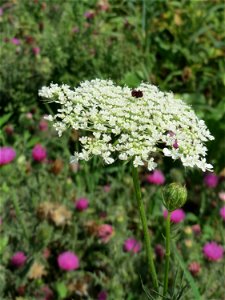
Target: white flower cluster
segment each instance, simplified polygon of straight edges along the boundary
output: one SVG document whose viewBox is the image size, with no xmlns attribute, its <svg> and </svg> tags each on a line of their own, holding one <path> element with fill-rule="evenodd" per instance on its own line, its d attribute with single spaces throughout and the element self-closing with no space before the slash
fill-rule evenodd
<svg viewBox="0 0 225 300">
<path fill-rule="evenodd" d="M 180 159 L 184 166 L 192 167 L 196 166 L 204 171 L 212 169 L 212 165 L 206 163 L 205 155 L 208 149 L 204 146 L 204 142 L 214 139 L 208 130 L 203 120 L 199 120 L 192 109 L 182 101 L 175 98 L 173 94 L 161 92 L 156 86 L 143 83 L 135 90 L 125 87 L 115 86 L 112 81 L 95 79 L 94 80 L 82 82 L 78 88 L 72 89 L 66 85 L 51 84 L 50 87 L 44 87 L 39 91 L 39 95 L 51 101 L 59 102 L 61 106 L 55 116 L 49 116 L 48 120 L 53 121 L 55 127 L 58 132 L 59 136 L 68 128 L 72 128 L 84 132 L 83 136 L 79 138 L 82 148 L 81 153 L 75 153 L 75 157 L 79 160 L 89 160 L 95 155 L 101 156 L 106 164 L 111 164 L 117 159 L 126 161 L 132 160 L 135 167 L 143 165 L 147 163 L 149 170 L 153 170 L 157 165 L 154 160 L 155 154 L 160 151 L 173 159 Z"/>
</svg>

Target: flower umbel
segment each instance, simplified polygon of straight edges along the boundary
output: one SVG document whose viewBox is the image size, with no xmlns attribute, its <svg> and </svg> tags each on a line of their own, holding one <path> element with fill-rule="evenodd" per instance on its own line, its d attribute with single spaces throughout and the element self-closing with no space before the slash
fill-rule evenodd
<svg viewBox="0 0 225 300">
<path fill-rule="evenodd" d="M 94 80 L 82 82 L 78 88 L 72 89 L 66 85 L 51 84 L 50 87 L 44 87 L 39 91 L 39 95 L 51 101 L 55 101 L 61 105 L 56 115 L 47 117 L 49 121 L 53 121 L 55 127 L 58 132 L 59 136 L 68 128 L 86 131 L 86 135 L 78 138 L 82 145 L 82 151 L 74 155 L 79 160 L 88 160 L 97 155 L 102 157 L 106 164 L 111 164 L 117 159 L 128 161 L 132 160 L 135 167 L 147 163 L 149 171 L 155 169 L 157 165 L 154 161 L 154 155 L 158 152 L 162 152 L 173 159 L 180 159 L 184 166 L 192 167 L 196 166 L 204 171 L 212 169 L 212 165 L 206 163 L 205 157 L 207 150 L 204 144 L 207 141 L 213 139 L 203 120 L 199 120 L 192 109 L 182 101 L 175 98 L 173 94 L 161 92 L 156 86 L 143 83 L 135 90 L 125 87 L 115 86 L 111 80 Z M 174 147 L 175 142 L 180 147 Z M 174 135 L 168 134 L 173 131 Z"/>
</svg>

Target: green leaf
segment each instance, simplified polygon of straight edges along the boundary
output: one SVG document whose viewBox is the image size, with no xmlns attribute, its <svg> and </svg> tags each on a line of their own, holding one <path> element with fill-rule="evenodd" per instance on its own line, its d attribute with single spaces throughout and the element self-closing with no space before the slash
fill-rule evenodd
<svg viewBox="0 0 225 300">
<path fill-rule="evenodd" d="M 67 291 L 68 293 L 66 285 L 62 282 L 58 282 L 56 285 L 56 290 L 60 299 L 64 299 L 67 295 Z"/>
<path fill-rule="evenodd" d="M 13 113 L 10 113 L 5 115 L 0 118 L 0 127 L 4 125 L 10 118 L 12 114 Z"/>
</svg>

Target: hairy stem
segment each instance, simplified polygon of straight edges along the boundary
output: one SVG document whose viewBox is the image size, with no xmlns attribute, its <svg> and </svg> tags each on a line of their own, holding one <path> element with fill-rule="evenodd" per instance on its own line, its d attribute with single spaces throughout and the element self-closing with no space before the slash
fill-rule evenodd
<svg viewBox="0 0 225 300">
<path fill-rule="evenodd" d="M 168 279 L 169 269 L 170 251 L 170 220 L 171 212 L 168 211 L 168 214 L 166 220 L 166 252 L 165 254 L 166 260 L 165 264 L 164 279 L 163 296 L 166 296 L 168 289 Z"/>
<path fill-rule="evenodd" d="M 158 290 L 158 281 L 157 277 L 154 263 L 153 258 L 153 253 L 151 245 L 151 238 L 150 234 L 148 230 L 147 221 L 144 205 L 142 200 L 141 193 L 140 185 L 138 175 L 138 169 L 133 166 L 132 174 L 133 176 L 133 180 L 136 198 L 137 199 L 138 207 L 142 224 L 144 236 L 145 245 L 148 263 L 148 264 L 150 271 L 151 276 L 153 281 L 153 285 L 156 290 Z"/>
</svg>

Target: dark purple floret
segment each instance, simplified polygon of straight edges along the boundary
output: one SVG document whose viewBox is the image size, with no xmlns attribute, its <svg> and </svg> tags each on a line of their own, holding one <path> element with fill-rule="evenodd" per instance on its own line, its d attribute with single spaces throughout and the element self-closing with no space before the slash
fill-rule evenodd
<svg viewBox="0 0 225 300">
<path fill-rule="evenodd" d="M 143 92 L 139 90 L 132 90 L 132 93 L 131 93 L 133 97 L 138 98 L 144 97 L 143 96 Z"/>
</svg>

